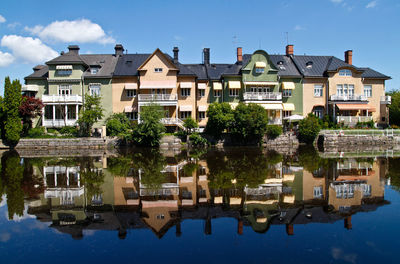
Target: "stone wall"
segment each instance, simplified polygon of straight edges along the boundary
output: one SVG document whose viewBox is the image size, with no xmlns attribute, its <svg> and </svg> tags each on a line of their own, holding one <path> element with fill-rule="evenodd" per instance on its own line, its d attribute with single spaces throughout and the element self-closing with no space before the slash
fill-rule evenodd
<svg viewBox="0 0 400 264">
<path fill-rule="evenodd" d="M 18 149 L 74 149 L 78 148 L 83 149 L 95 149 L 106 148 L 108 144 L 112 144 L 113 141 L 101 138 L 76 138 L 60 139 L 54 138 L 56 139 L 21 139 L 15 148 Z"/>
</svg>

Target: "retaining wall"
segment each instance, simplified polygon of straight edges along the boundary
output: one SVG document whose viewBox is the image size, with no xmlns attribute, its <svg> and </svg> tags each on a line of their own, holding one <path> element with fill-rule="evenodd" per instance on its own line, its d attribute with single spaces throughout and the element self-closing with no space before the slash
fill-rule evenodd
<svg viewBox="0 0 400 264">
<path fill-rule="evenodd" d="M 113 144 L 113 139 L 109 140 L 105 138 L 72 138 L 68 139 L 21 139 L 15 148 L 18 149 L 77 149 L 75 148 L 84 149 L 95 149 L 106 148 L 108 144 Z"/>
</svg>

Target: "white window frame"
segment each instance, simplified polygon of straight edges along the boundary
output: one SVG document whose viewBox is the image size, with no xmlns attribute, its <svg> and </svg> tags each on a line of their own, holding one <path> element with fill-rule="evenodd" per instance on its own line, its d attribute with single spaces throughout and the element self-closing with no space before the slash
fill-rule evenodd
<svg viewBox="0 0 400 264">
<path fill-rule="evenodd" d="M 321 119 L 323 118 L 324 114 L 324 110 L 320 108 L 317 108 L 313 110 L 313 114 L 317 117 Z"/>
<path fill-rule="evenodd" d="M 163 68 L 154 68 L 154 72 L 157 73 L 162 73 L 163 72 Z"/>
<path fill-rule="evenodd" d="M 198 96 L 201 97 L 205 97 L 205 89 L 199 89 L 198 92 Z"/>
<path fill-rule="evenodd" d="M 323 85 L 319 84 L 315 84 L 314 87 L 314 97 L 323 97 Z"/>
<path fill-rule="evenodd" d="M 191 94 L 191 88 L 181 88 L 181 96 L 184 97 L 189 97 Z"/>
<path fill-rule="evenodd" d="M 292 90 L 290 89 L 283 89 L 282 94 L 283 97 L 292 97 Z"/>
<path fill-rule="evenodd" d="M 133 121 L 138 120 L 138 112 L 127 112 L 126 114 L 129 120 Z"/>
<path fill-rule="evenodd" d="M 137 90 L 135 89 L 129 89 L 127 90 L 126 91 L 126 95 L 128 98 L 132 98 L 136 97 L 137 93 Z"/>
<path fill-rule="evenodd" d="M 292 111 L 284 111 L 282 112 L 283 114 L 284 119 L 286 117 L 290 117 L 292 115 Z"/>
<path fill-rule="evenodd" d="M 229 96 L 232 97 L 239 97 L 239 95 L 240 89 L 229 89 Z"/>
<path fill-rule="evenodd" d="M 220 98 L 221 96 L 221 90 L 214 90 L 214 97 L 216 98 Z"/>
<path fill-rule="evenodd" d="M 347 77 L 351 77 L 352 75 L 352 71 L 348 69 L 343 69 L 339 70 L 339 76 Z"/>
<path fill-rule="evenodd" d="M 180 111 L 179 114 L 180 119 L 185 119 L 191 117 L 191 111 Z"/>
<path fill-rule="evenodd" d="M 314 186 L 313 191 L 313 197 L 319 199 L 323 198 L 323 186 Z"/>
<path fill-rule="evenodd" d="M 58 69 L 60 70 L 55 70 L 57 71 L 57 75 L 66 76 L 68 76 L 72 74 L 72 69 Z"/>
<path fill-rule="evenodd" d="M 201 120 L 202 120 L 206 118 L 206 112 L 204 111 L 199 111 L 198 114 L 198 119 Z"/>
<path fill-rule="evenodd" d="M 72 85 L 70 85 L 60 84 L 58 88 L 58 95 L 61 95 L 68 96 L 72 94 Z"/>
<path fill-rule="evenodd" d="M 372 96 L 372 85 L 364 85 L 364 95 L 369 98 L 373 97 Z"/>
<path fill-rule="evenodd" d="M 89 93 L 92 97 L 93 95 L 100 96 L 101 94 L 101 84 L 99 83 L 92 83 L 90 84 L 89 85 Z"/>
</svg>

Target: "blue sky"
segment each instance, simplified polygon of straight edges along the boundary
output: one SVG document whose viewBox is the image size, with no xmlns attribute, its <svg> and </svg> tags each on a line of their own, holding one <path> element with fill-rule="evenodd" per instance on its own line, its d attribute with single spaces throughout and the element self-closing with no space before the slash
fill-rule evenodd
<svg viewBox="0 0 400 264">
<path fill-rule="evenodd" d="M 45 0 L 5 1 L 0 5 L 0 93 L 3 94 L 4 76 L 23 81 L 23 77 L 31 74 L 33 66 L 43 63 L 56 55 L 70 44 L 78 44 L 81 48 L 81 53 L 113 53 L 115 44 L 120 43 L 131 53 L 152 53 L 157 47 L 170 54 L 174 45 L 180 48 L 180 61 L 184 63 L 200 63 L 202 49 L 208 46 L 211 50 L 211 61 L 216 63 L 236 61 L 236 47 L 241 46 L 247 54 L 261 48 L 272 54 L 284 53 L 287 31 L 290 44 L 294 44 L 294 54 L 331 55 L 343 59 L 345 50 L 353 49 L 353 65 L 370 67 L 394 78 L 386 83 L 386 90 L 400 89 L 400 72 L 398 66 L 400 59 L 400 1 L 392 0 L 283 0 L 279 1 L 257 0 L 212 0 L 192 1 L 174 0 L 130 1 L 116 0 L 110 1 L 72 0 L 61 2 Z"/>
</svg>

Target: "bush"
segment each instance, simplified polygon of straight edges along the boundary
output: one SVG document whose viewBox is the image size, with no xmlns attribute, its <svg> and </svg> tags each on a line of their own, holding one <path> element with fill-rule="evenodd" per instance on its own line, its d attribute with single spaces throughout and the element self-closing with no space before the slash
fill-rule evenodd
<svg viewBox="0 0 400 264">
<path fill-rule="evenodd" d="M 312 114 L 309 114 L 308 116 L 299 122 L 299 128 L 298 133 L 299 141 L 304 143 L 311 144 L 312 144 L 319 133 L 319 132 L 321 128 L 319 122 L 318 117 Z"/>
<path fill-rule="evenodd" d="M 127 117 L 124 113 L 118 113 L 111 115 L 106 121 L 106 125 L 107 135 L 113 137 L 118 136 L 116 137 L 125 138 L 130 134 L 131 127 L 131 123 Z"/>
<path fill-rule="evenodd" d="M 231 107 L 228 103 L 224 102 L 225 103 L 214 103 L 210 104 L 207 113 L 208 121 L 205 129 L 206 133 L 215 137 L 215 139 L 219 139 L 224 130 L 228 129 L 232 125 L 233 121 L 233 111 Z"/>
<path fill-rule="evenodd" d="M 64 127 L 62 127 L 59 131 L 63 136 L 72 137 L 74 137 L 78 135 L 78 129 L 76 127 L 66 126 Z"/>
<path fill-rule="evenodd" d="M 37 127 L 35 128 L 31 128 L 28 132 L 28 137 L 31 138 L 40 138 L 45 136 L 45 128 L 43 127 Z"/>
<path fill-rule="evenodd" d="M 266 133 L 268 138 L 269 139 L 273 140 L 274 139 L 281 135 L 283 133 L 282 128 L 281 126 L 275 125 L 267 125 Z"/>
<path fill-rule="evenodd" d="M 356 123 L 355 128 L 361 128 L 359 129 L 366 128 L 374 128 L 375 123 L 373 122 L 375 121 L 371 120 L 367 122 L 357 122 L 357 125 Z"/>
<path fill-rule="evenodd" d="M 194 146 L 207 146 L 208 144 L 208 143 L 207 139 L 203 137 L 199 134 L 198 133 L 194 133 L 190 135 L 189 138 L 190 143 Z"/>
</svg>

